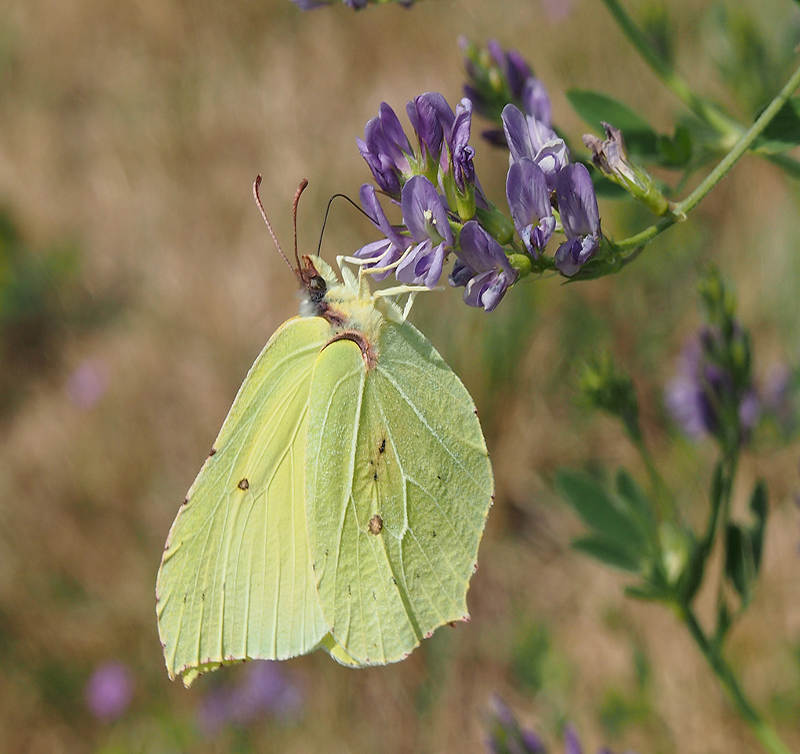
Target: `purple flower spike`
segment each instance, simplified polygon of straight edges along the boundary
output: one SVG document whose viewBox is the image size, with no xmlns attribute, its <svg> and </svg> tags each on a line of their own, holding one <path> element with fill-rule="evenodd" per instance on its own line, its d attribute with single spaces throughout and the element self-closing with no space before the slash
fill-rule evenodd
<svg viewBox="0 0 800 754">
<path fill-rule="evenodd" d="M 582 748 L 581 743 L 575 730 L 571 725 L 567 725 L 564 732 L 565 754 L 582 754 Z"/>
<path fill-rule="evenodd" d="M 516 106 L 509 104 L 503 109 L 502 116 L 504 130 L 511 155 L 511 161 L 515 162 L 525 157 L 533 160 L 544 171 L 550 190 L 554 189 L 559 171 L 568 164 L 569 154 L 565 142 L 549 127 L 534 117 L 524 115 Z"/>
<path fill-rule="evenodd" d="M 450 277 L 450 283 L 454 286 L 465 285 L 464 300 L 469 306 L 482 307 L 486 312 L 491 311 L 499 304 L 507 289 L 517 279 L 517 273 L 511 266 L 503 249 L 497 241 L 483 229 L 477 221 L 472 220 L 465 224 L 460 235 L 459 261 L 455 265 Z"/>
<path fill-rule="evenodd" d="M 430 288 L 434 287 L 440 278 L 445 257 L 453 245 L 453 238 L 448 219 L 446 208 L 432 183 L 423 176 L 414 176 L 403 187 L 401 201 L 404 221 L 409 231 L 414 244 L 403 261 L 397 267 L 396 276 L 399 281 L 409 284 L 422 284 Z"/>
<path fill-rule="evenodd" d="M 581 163 L 564 166 L 558 173 L 556 183 L 556 194 L 563 228 L 568 240 L 560 246 L 555 255 L 555 266 L 566 276 L 572 276 L 592 257 L 598 247 L 600 239 L 600 225 L 599 214 L 595 192 L 588 170 Z"/>
<path fill-rule="evenodd" d="M 549 128 L 552 122 L 552 117 L 551 102 L 544 84 L 538 79 L 532 76 L 526 80 L 521 93 L 521 99 L 526 113 Z"/>
<path fill-rule="evenodd" d="M 380 105 L 379 115 L 368 122 L 365 128 L 365 140 L 357 139 L 358 148 L 371 170 L 379 187 L 389 195 L 399 197 L 402 183 L 411 170 L 408 157 L 414 154 L 406 135 L 393 109 L 385 102 Z"/>
<path fill-rule="evenodd" d="M 455 115 L 443 95 L 435 92 L 429 92 L 418 96 L 407 104 L 407 113 L 410 121 L 418 137 L 423 159 L 427 157 L 434 163 L 439 162 L 442 157 L 442 148 L 446 135 L 450 133 L 455 119 Z"/>
<path fill-rule="evenodd" d="M 385 238 L 369 243 L 357 250 L 354 254 L 357 258 L 374 260 L 364 266 L 368 269 L 374 267 L 384 267 L 398 261 L 408 244 L 395 227 L 390 224 L 378 200 L 374 186 L 370 184 L 363 184 L 360 191 L 360 199 L 363 208 L 378 229 L 382 231 Z M 374 275 L 375 279 L 379 281 L 384 279 L 391 274 L 391 269 Z"/>
<path fill-rule="evenodd" d="M 538 258 L 540 251 L 545 247 L 551 236 L 555 226 L 555 219 L 552 215 L 549 194 L 545 176 L 540 167 L 529 158 L 522 158 L 510 166 L 507 177 L 506 190 L 507 199 L 515 227 L 527 250 L 534 258 Z"/>
</svg>

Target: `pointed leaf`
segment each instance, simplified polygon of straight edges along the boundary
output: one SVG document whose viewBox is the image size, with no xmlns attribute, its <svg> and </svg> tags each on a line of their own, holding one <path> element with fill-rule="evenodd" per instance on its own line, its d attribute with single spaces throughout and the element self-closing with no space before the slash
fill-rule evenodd
<svg viewBox="0 0 800 754">
<path fill-rule="evenodd" d="M 618 542 L 612 541 L 600 536 L 590 536 L 574 540 L 571 544 L 573 548 L 582 552 L 606 564 L 628 572 L 636 573 L 640 572 L 640 562 L 634 553 L 622 546 Z"/>
<path fill-rule="evenodd" d="M 578 472 L 562 470 L 557 474 L 556 487 L 587 525 L 603 538 L 628 551 L 643 553 L 645 546 L 642 533 L 634 520 L 602 486 L 588 475 Z"/>
<path fill-rule="evenodd" d="M 606 121 L 622 131 L 628 150 L 633 154 L 653 157 L 658 155 L 657 144 L 657 134 L 644 119 L 626 105 L 602 93 L 586 90 L 572 89 L 567 92 L 567 97 L 579 116 L 597 131 L 602 132 L 602 123 Z"/>
</svg>

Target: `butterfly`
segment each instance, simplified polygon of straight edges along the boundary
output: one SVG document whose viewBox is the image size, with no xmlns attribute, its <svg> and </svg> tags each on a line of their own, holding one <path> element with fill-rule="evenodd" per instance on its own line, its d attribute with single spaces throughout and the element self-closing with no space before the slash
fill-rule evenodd
<svg viewBox="0 0 800 754">
<path fill-rule="evenodd" d="M 297 256 L 295 219 L 295 272 L 304 290 L 300 314 L 284 322 L 270 338 L 248 372 L 208 456 L 179 509 L 165 545 L 156 583 L 158 628 L 169 678 L 181 676 L 188 687 L 199 674 L 226 664 L 251 659 L 285 659 L 321 649 L 346 666 L 360 667 L 401 661 L 439 626 L 468 618 L 466 596 L 493 493 L 492 467 L 473 401 L 460 380 L 394 301 L 410 287 L 371 291 L 362 267 L 357 275 L 340 260 L 342 281 L 319 256 Z M 280 250 L 258 196 L 259 177 L 254 186 L 255 199 Z"/>
</svg>

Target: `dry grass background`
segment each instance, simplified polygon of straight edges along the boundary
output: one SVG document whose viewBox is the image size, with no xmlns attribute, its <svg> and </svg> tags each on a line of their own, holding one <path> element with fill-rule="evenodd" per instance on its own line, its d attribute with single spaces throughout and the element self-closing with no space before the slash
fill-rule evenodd
<svg viewBox="0 0 800 754">
<path fill-rule="evenodd" d="M 576 406 L 574 384 L 578 365 L 600 344 L 612 349 L 640 387 L 648 434 L 689 511 L 702 501 L 712 457 L 710 448 L 690 446 L 665 431 L 659 392 L 683 339 L 698 322 L 693 285 L 703 261 L 713 258 L 732 277 L 762 365 L 798 356 L 798 192 L 773 167 L 746 159 L 688 223 L 657 241 L 642 259 L 615 279 L 564 287 L 553 280 L 521 285 L 491 317 L 463 306 L 455 292 L 424 296 L 413 317 L 468 385 L 482 412 L 499 488 L 470 594 L 471 624 L 443 630 L 400 666 L 353 672 L 318 655 L 289 662 L 286 670 L 306 695 L 300 720 L 267 720 L 242 735 L 203 736 L 194 724 L 199 701 L 215 679 L 204 678 L 188 691 L 166 680 L 156 633 L 153 586 L 165 534 L 249 364 L 269 335 L 298 305 L 290 276 L 272 249 L 249 194 L 254 174 L 264 173 L 263 198 L 281 238 L 290 239 L 290 199 L 301 176 L 312 181 L 301 206 L 301 244 L 313 248 L 327 196 L 338 190 L 354 194 L 368 175 L 353 142 L 382 99 L 399 109 L 413 95 L 433 88 L 456 100 L 462 77 L 456 36 L 493 37 L 524 52 L 551 91 L 558 123 L 576 140 L 582 129 L 562 94 L 568 87 L 598 88 L 641 108 L 655 125 L 667 130 L 675 104 L 627 46 L 598 2 L 574 1 L 565 17 L 536 0 L 427 0 L 409 12 L 392 7 L 355 14 L 335 8 L 302 15 L 286 0 L 129 0 L 31 0 L 0 4 L 0 197 L 36 248 L 66 236 L 83 249 L 82 290 L 92 300 L 114 295 L 116 315 L 98 329 L 65 328 L 35 370 L 6 362 L 27 385 L 24 403 L 0 421 L 0 751 L 128 751 L 433 752 L 482 750 L 487 700 L 495 690 L 507 698 L 523 718 L 551 737 L 565 716 L 577 723 L 591 751 L 603 742 L 643 752 L 747 752 L 754 745 L 673 617 L 664 609 L 624 600 L 621 579 L 570 552 L 567 543 L 580 527 L 552 493 L 550 481 L 557 466 L 602 462 L 640 468 L 615 425 Z M 757 700 L 797 748 L 800 695 L 797 518 L 790 500 L 799 484 L 796 447 L 751 454 L 743 467 L 739 505 L 758 474 L 767 475 L 773 495 L 764 580 L 751 611 L 731 637 L 731 653 Z M 702 19 L 712 3 L 671 2 L 680 66 L 700 88 L 727 99 L 712 63 Z M 110 726 L 94 721 L 84 708 L 83 687 L 92 668 L 107 659 L 121 659 L 135 672 L 135 700 L 124 718 Z M 109 388 L 94 408 L 82 409 L 66 397 L 68 377 L 86 359 L 103 367 Z M 328 227 L 326 252 L 350 250 L 374 236 L 355 214 L 340 206 Z M 486 190 L 502 197 L 504 157 L 479 145 L 478 168 Z M 768 28 L 783 23 L 789 2 L 747 0 Z M 612 234 L 639 222 L 607 203 L 600 207 Z M 645 686 L 636 686 L 635 657 L 651 668 Z M 539 676 L 524 683 L 526 662 Z"/>
</svg>

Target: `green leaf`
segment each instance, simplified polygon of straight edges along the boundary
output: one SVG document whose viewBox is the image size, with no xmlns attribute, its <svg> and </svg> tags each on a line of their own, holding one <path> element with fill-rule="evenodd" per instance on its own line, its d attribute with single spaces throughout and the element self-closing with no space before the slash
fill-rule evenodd
<svg viewBox="0 0 800 754">
<path fill-rule="evenodd" d="M 645 540 L 637 523 L 623 507 L 596 481 L 584 473 L 563 470 L 558 473 L 556 480 L 556 487 L 566 500 L 595 534 L 629 552 L 642 553 L 645 549 Z"/>
<path fill-rule="evenodd" d="M 624 199 L 631 196 L 628 192 L 618 184 L 608 179 L 596 170 L 592 171 L 592 177 L 596 194 L 599 197 L 615 200 Z"/>
<path fill-rule="evenodd" d="M 690 162 L 693 152 L 692 138 L 691 133 L 687 127 L 683 125 L 676 126 L 674 137 L 659 135 L 657 138 L 657 147 L 660 157 L 659 163 L 664 166 L 669 167 L 684 167 Z"/>
<path fill-rule="evenodd" d="M 658 157 L 657 134 L 645 120 L 626 105 L 604 94 L 588 90 L 571 89 L 566 93 L 568 99 L 580 117 L 599 132 L 603 132 L 602 122 L 607 122 L 621 130 L 627 147 L 630 152 L 641 156 Z"/>
<path fill-rule="evenodd" d="M 634 553 L 622 546 L 618 543 L 597 535 L 576 539 L 571 543 L 572 547 L 608 565 L 633 573 L 638 573 L 642 567 Z"/>
<path fill-rule="evenodd" d="M 708 551 L 703 542 L 694 546 L 678 586 L 678 591 L 684 604 L 689 604 L 696 594 L 702 582 L 705 571 L 705 566 L 708 555 Z"/>
<path fill-rule="evenodd" d="M 753 587 L 758 575 L 762 558 L 763 540 L 768 510 L 767 489 L 763 480 L 759 480 L 752 493 L 749 507 L 755 521 L 750 526 L 731 522 L 727 527 L 725 535 L 725 575 L 741 598 L 743 605 L 747 605 L 751 599 Z"/>
<path fill-rule="evenodd" d="M 766 483 L 761 479 L 758 480 L 751 496 L 750 505 L 750 509 L 755 519 L 754 525 L 750 528 L 750 536 L 753 555 L 753 562 L 755 569 L 755 575 L 757 576 L 761 565 L 763 546 L 763 541 L 768 511 L 768 495 Z"/>
<path fill-rule="evenodd" d="M 755 570 L 749 538 L 741 526 L 732 522 L 727 525 L 725 536 L 725 575 L 742 600 L 743 604 L 747 604 L 751 596 L 751 584 L 755 575 Z"/>
<path fill-rule="evenodd" d="M 654 522 L 652 503 L 641 488 L 626 470 L 621 468 L 617 473 L 616 481 L 617 491 L 621 500 L 625 503 L 631 512 L 641 523 L 647 529 L 652 529 Z"/>
<path fill-rule="evenodd" d="M 796 96 L 789 99 L 782 107 L 766 127 L 755 144 L 754 148 L 773 153 L 788 150 L 800 145 L 800 96 Z"/>
<path fill-rule="evenodd" d="M 787 155 L 781 154 L 765 154 L 765 159 L 766 159 L 782 168 L 787 175 L 793 179 L 800 180 L 800 162 Z"/>
</svg>

